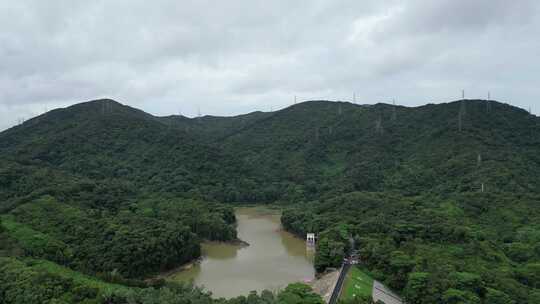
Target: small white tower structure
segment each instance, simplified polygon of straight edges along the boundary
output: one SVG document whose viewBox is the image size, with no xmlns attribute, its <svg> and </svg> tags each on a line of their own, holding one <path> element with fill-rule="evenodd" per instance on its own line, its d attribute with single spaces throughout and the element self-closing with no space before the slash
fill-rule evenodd
<svg viewBox="0 0 540 304">
<path fill-rule="evenodd" d="M 306 240 L 307 245 L 310 246 L 315 246 L 316 241 L 316 237 L 314 233 L 307 233 Z"/>
</svg>

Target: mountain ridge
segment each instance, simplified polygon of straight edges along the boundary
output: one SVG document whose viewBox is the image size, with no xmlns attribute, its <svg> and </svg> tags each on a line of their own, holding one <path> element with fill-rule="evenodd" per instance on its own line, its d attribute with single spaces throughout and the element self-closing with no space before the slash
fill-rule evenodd
<svg viewBox="0 0 540 304">
<path fill-rule="evenodd" d="M 354 238 L 364 265 L 377 278 L 403 294 L 407 303 L 496 303 L 493 298 L 532 304 L 540 297 L 537 269 L 540 264 L 540 206 L 540 119 L 520 109 L 494 101 L 464 100 L 409 108 L 381 103 L 367 106 L 347 102 L 307 101 L 273 112 L 258 112 L 232 117 L 159 117 L 105 98 L 51 111 L 0 134 L 0 267 L 12 267 L 10 273 L 27 273 L 30 264 L 21 263 L 31 258 L 83 273 L 97 279 L 129 286 L 149 287 L 142 279 L 200 257 L 200 239 L 227 241 L 236 239 L 233 206 L 239 203 L 260 204 L 274 203 L 283 209 L 282 224 L 285 229 L 302 237 L 309 231 L 319 234 L 314 267 L 319 271 L 340 265 Z"/>
<path fill-rule="evenodd" d="M 495 100 L 475 99 L 463 99 L 439 103 L 427 103 L 423 105 L 415 106 L 410 106 L 380 102 L 372 104 L 359 104 L 346 101 L 318 100 L 307 100 L 282 108 L 283 109 L 268 112 L 262 111 L 254 111 L 243 114 L 229 115 L 205 115 L 198 117 L 190 117 L 176 114 L 166 115 L 154 115 L 134 107 L 122 103 L 110 98 L 101 98 L 80 102 L 66 107 L 53 109 L 45 113 L 26 120 L 25 123 L 42 118 L 48 114 L 92 107 L 94 112 L 103 114 L 122 108 L 127 109 L 145 116 L 151 116 L 156 119 L 160 120 L 177 119 L 193 121 L 199 120 L 226 119 L 232 119 L 254 115 L 275 113 L 292 109 L 298 106 L 302 107 L 311 105 L 316 103 L 353 106 L 369 108 L 372 107 L 394 107 L 397 109 L 407 109 L 411 110 L 434 106 L 446 106 L 463 102 L 467 103 L 472 102 L 479 102 L 496 104 L 500 106 L 506 106 L 512 109 L 516 109 L 532 116 L 539 117 L 524 109 L 513 105 Z M 11 129 L 16 128 L 19 124 L 10 128 L 0 131 L 2 133 Z"/>
<path fill-rule="evenodd" d="M 0 133 L 0 151 L 19 158 L 43 144 L 41 137 L 57 138 L 50 146 L 41 148 L 49 153 L 67 141 L 76 149 L 85 141 L 96 141 L 96 153 L 103 149 L 115 154 L 138 145 L 145 146 L 148 151 L 157 150 L 148 144 L 163 145 L 162 150 L 178 149 L 182 151 L 195 146 L 207 151 L 216 151 L 223 164 L 233 159 L 251 172 L 248 176 L 256 185 L 268 180 L 286 187 L 283 182 L 296 184 L 317 183 L 326 178 L 340 179 L 341 184 L 354 185 L 352 189 L 374 191 L 389 187 L 398 187 L 395 181 L 402 180 L 410 165 L 420 168 L 427 162 L 430 167 L 420 172 L 434 172 L 440 179 L 451 172 L 441 162 L 451 158 L 470 158 L 469 162 L 473 165 L 478 157 L 484 157 L 484 163 L 496 165 L 491 170 L 507 166 L 525 167 L 522 163 L 529 161 L 535 171 L 540 167 L 538 158 L 533 155 L 540 141 L 535 133 L 540 127 L 540 119 L 518 108 L 493 101 L 479 100 L 465 100 L 414 107 L 403 107 L 380 103 L 368 107 L 345 102 L 334 102 L 318 100 L 303 102 L 275 112 L 257 112 L 231 117 L 218 117 L 182 118 L 178 124 L 172 123 L 170 117 L 158 117 L 107 99 L 86 102 L 40 116 L 22 125 Z M 462 168 L 473 179 L 479 179 L 476 167 Z M 518 148 L 527 159 L 520 159 L 508 153 Z M 187 163 L 195 163 L 201 160 L 193 154 Z M 279 190 L 265 190 L 273 193 L 270 199 L 277 199 Z M 528 191 L 535 191 L 532 186 L 527 186 Z M 450 188 L 462 187 L 458 183 Z M 522 181 L 523 186 L 532 181 Z M 506 157 L 507 163 L 499 161 Z M 19 147 L 15 154 L 13 147 Z M 430 156 L 426 151 L 435 153 Z"/>
</svg>

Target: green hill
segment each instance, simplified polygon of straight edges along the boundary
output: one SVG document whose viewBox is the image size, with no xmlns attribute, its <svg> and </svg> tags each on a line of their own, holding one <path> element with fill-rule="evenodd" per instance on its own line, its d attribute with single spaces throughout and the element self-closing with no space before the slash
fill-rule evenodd
<svg viewBox="0 0 540 304">
<path fill-rule="evenodd" d="M 310 186 L 324 187 L 324 191 L 396 191 L 414 194 L 429 191 L 444 193 L 475 191 L 481 189 L 482 183 L 492 191 L 539 192 L 540 158 L 538 153 L 540 120 L 524 111 L 500 103 L 474 100 L 436 105 L 431 105 L 415 108 L 394 107 L 389 105 L 358 106 L 348 103 L 334 103 L 322 101 L 307 102 L 285 109 L 222 141 L 223 146 L 229 151 L 238 155 L 266 180 L 279 183 L 285 181 L 302 185 L 305 192 L 321 194 Z M 458 117 L 463 110 L 461 132 Z"/>
<path fill-rule="evenodd" d="M 540 119 L 521 109 L 493 101 L 469 100 L 410 108 L 385 104 L 357 105 L 345 102 L 308 101 L 274 112 L 258 112 L 232 117 L 156 117 L 112 100 L 96 100 L 48 112 L 0 134 L 0 255 L 6 257 L 0 264 L 14 274 L 17 268 L 30 277 L 37 271 L 29 259 L 50 263 L 89 277 L 126 286 L 148 286 L 141 279 L 199 257 L 201 239 L 231 240 L 236 238 L 231 203 L 277 203 L 286 207 L 282 220 L 285 229 L 301 235 L 312 230 L 320 235 L 315 263 L 317 270 L 339 265 L 353 238 L 358 246 L 364 264 L 375 276 L 403 294 L 409 303 L 536 303 L 540 295 L 537 271 L 540 259 Z M 74 280 L 66 290 L 78 288 L 88 280 Z M 55 274 L 45 275 L 49 267 L 38 271 L 51 280 L 63 280 Z"/>
<path fill-rule="evenodd" d="M 309 101 L 272 113 L 257 112 L 232 118 L 207 116 L 199 118 L 171 117 L 159 118 L 109 100 L 97 100 L 50 112 L 0 134 L 0 150 L 3 159 L 26 165 L 36 165 L 95 180 L 114 179 L 130 184 L 134 188 L 180 196 L 195 196 L 222 201 L 257 201 L 266 202 L 284 199 L 312 199 L 328 192 L 371 191 L 396 191 L 411 195 L 427 192 L 446 193 L 475 191 L 483 188 L 495 191 L 531 193 L 539 191 L 540 157 L 538 152 L 540 119 L 520 109 L 495 102 L 471 100 L 412 108 L 399 107 L 383 104 L 360 106 L 343 102 Z"/>
</svg>

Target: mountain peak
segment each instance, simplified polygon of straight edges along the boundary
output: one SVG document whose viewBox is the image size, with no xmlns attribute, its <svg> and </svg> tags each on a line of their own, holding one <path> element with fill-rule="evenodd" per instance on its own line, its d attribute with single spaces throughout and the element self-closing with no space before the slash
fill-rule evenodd
<svg viewBox="0 0 540 304">
<path fill-rule="evenodd" d="M 94 108 L 101 109 L 104 107 L 122 107 L 126 106 L 124 105 L 119 102 L 112 99 L 106 98 L 102 98 L 104 99 L 99 99 L 91 100 L 84 102 L 78 103 L 68 107 L 65 109 L 75 109 L 88 110 Z"/>
</svg>

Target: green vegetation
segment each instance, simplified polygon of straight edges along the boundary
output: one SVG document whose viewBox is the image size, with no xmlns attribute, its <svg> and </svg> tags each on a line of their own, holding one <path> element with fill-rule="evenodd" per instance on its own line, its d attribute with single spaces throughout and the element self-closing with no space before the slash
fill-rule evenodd
<svg viewBox="0 0 540 304">
<path fill-rule="evenodd" d="M 126 286 L 118 284 L 107 283 L 92 276 L 85 275 L 81 273 L 59 265 L 53 262 L 41 259 L 26 258 L 22 259 L 6 258 L 0 258 L 2 267 L 7 272 L 9 268 L 18 269 L 20 268 L 38 273 L 45 273 L 59 277 L 68 280 L 72 280 L 74 284 L 85 286 L 89 288 L 93 288 L 105 294 L 118 290 L 129 290 Z"/>
<path fill-rule="evenodd" d="M 340 299 L 347 301 L 348 300 L 353 300 L 357 297 L 362 298 L 370 298 L 372 294 L 373 286 L 373 278 L 372 278 L 358 267 L 351 267 L 349 271 L 345 280 Z"/>
<path fill-rule="evenodd" d="M 330 200 L 293 208 L 286 212 L 283 217 L 284 225 L 294 231 L 306 230 L 320 232 L 316 264 L 319 269 L 337 264 L 343 256 L 348 242 L 335 232 L 336 223 L 347 223 L 348 233 L 354 237 L 358 247 L 362 263 L 374 273 L 377 279 L 384 281 L 392 288 L 402 291 L 409 303 L 446 303 L 443 296 L 447 290 L 455 297 L 457 291 L 470 293 L 479 299 L 485 298 L 488 289 L 495 293 L 529 301 L 529 292 L 537 287 L 530 282 L 536 282 L 534 266 L 540 257 L 537 250 L 538 242 L 536 238 L 523 237 L 522 233 L 536 235 L 530 223 L 538 223 L 540 219 L 536 206 L 538 199 L 522 197 L 520 201 L 513 201 L 509 198 L 481 193 L 442 199 L 434 197 L 420 197 L 408 198 L 365 193 L 350 193 Z M 448 201 L 466 212 L 457 216 L 448 211 Z M 527 222 L 510 221 L 509 218 L 528 218 Z M 482 206 L 482 211 L 471 208 L 472 202 Z M 512 204 L 512 211 L 504 207 Z M 308 210 L 307 205 L 314 209 Z"/>
<path fill-rule="evenodd" d="M 138 205 L 111 214 L 105 211 L 98 212 L 92 209 L 79 208 L 60 202 L 48 195 L 23 205 L 12 210 L 4 219 L 7 233 L 18 242 L 27 255 L 51 260 L 84 272 L 106 277 L 111 276 L 115 277 L 136 278 L 170 268 L 192 260 L 200 255 L 199 236 L 215 240 L 230 240 L 237 237 L 231 223 L 227 223 L 219 209 L 214 209 L 209 205 L 193 202 L 173 203 L 168 201 L 152 204 L 152 208 L 147 208 L 147 202 L 142 202 Z M 232 211 L 228 209 L 229 218 Z"/>
<path fill-rule="evenodd" d="M 98 279 L 85 275 L 43 260 L 6 258 L 0 258 L 0 292 L 2 303 L 82 303 L 91 304 L 95 303 L 120 304 L 151 304 L 156 303 L 165 304 L 172 303 L 237 304 L 323 304 L 322 299 L 311 291 L 311 287 L 301 284 L 292 284 L 279 293 L 274 294 L 268 291 L 264 291 L 259 295 L 253 291 L 248 297 L 242 296 L 228 300 L 211 298 L 210 294 L 201 289 L 190 284 L 168 283 L 160 283 L 159 287 L 131 288 L 121 285 L 107 283 Z"/>
<path fill-rule="evenodd" d="M 530 223 L 538 223 L 540 219 L 536 205 L 539 198 L 523 196 L 518 202 L 504 196 L 481 193 L 455 196 L 445 198 L 429 197 L 404 197 L 374 193 L 350 193 L 326 201 L 309 203 L 287 210 L 282 219 L 285 227 L 297 232 L 308 231 L 320 232 L 316 264 L 319 269 L 329 266 L 337 266 L 346 251 L 348 242 L 336 231 L 336 227 L 345 227 L 356 242 L 362 263 L 369 268 L 376 278 L 385 282 L 391 287 L 402 292 L 409 303 L 453 303 L 455 297 L 467 299 L 473 296 L 484 302 L 490 289 L 492 294 L 506 295 L 515 301 L 521 299 L 522 303 L 535 303 L 530 300 L 530 291 L 535 291 L 538 280 L 536 264 L 540 257 L 539 252 L 534 250 L 538 245 L 538 239 L 530 236 L 538 234 Z M 456 205 L 465 212 L 457 214 L 448 204 Z M 481 211 L 475 205 L 483 206 Z"/>
<path fill-rule="evenodd" d="M 492 101 L 472 100 L 412 108 L 385 105 L 361 106 L 340 102 L 315 101 L 302 103 L 274 113 L 253 113 L 236 117 L 205 117 L 193 119 L 175 116 L 159 118 L 109 100 L 99 100 L 52 111 L 0 134 L 0 255 L 2 262 L 0 293 L 7 303 L 63 303 L 78 302 L 125 303 L 178 302 L 182 297 L 189 302 L 219 301 L 190 285 L 171 286 L 159 281 L 150 283 L 144 279 L 199 257 L 202 239 L 226 241 L 236 239 L 235 220 L 230 203 L 277 203 L 286 208 L 282 218 L 283 227 L 294 233 L 317 232 L 319 237 L 315 266 L 318 271 L 339 264 L 355 242 L 363 264 L 375 278 L 384 282 L 406 297 L 407 303 L 539 303 L 540 293 L 540 119 L 520 109 Z M 266 293 L 229 300 L 237 303 L 319 301 L 300 286 L 293 286 L 280 297 Z M 84 276 L 119 288 L 106 289 L 79 277 Z"/>
<path fill-rule="evenodd" d="M 0 292 L 2 303 L 81 303 L 92 304 L 96 303 L 117 304 L 151 304 L 156 303 L 165 304 L 186 303 L 221 304 L 323 304 L 322 299 L 311 291 L 311 287 L 301 284 L 292 284 L 282 291 L 276 294 L 264 291 L 259 295 L 253 291 L 248 297 L 241 296 L 228 300 L 211 298 L 210 294 L 190 284 L 167 283 L 158 287 L 136 288 L 130 288 L 120 285 L 106 283 L 97 279 L 84 275 L 46 261 L 29 259 L 0 258 Z"/>
</svg>

